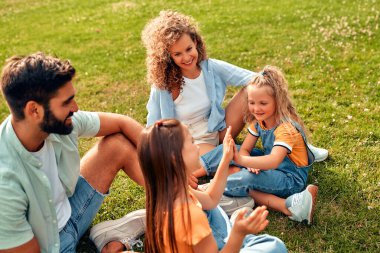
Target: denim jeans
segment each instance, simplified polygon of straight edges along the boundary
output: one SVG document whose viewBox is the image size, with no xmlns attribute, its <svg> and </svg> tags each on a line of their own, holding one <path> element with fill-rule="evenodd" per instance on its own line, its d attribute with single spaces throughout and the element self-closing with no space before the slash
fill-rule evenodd
<svg viewBox="0 0 380 253">
<path fill-rule="evenodd" d="M 237 196 L 242 197 L 247 196 L 250 190 L 255 190 L 276 195 L 277 197 L 285 198 L 296 193 L 298 193 L 305 189 L 307 182 L 308 172 L 311 168 L 314 161 L 314 156 L 308 147 L 306 137 L 301 127 L 296 122 L 291 122 L 301 135 L 307 151 L 308 163 L 306 166 L 297 166 L 287 155 L 278 167 L 278 168 L 271 170 L 263 170 L 258 174 L 250 173 L 247 169 L 243 168 L 240 172 L 230 175 L 227 180 L 227 184 L 225 189 L 224 194 L 228 196 Z M 263 150 L 253 148 L 250 153 L 251 156 L 256 156 L 269 155 L 274 147 L 276 137 L 274 133 L 277 127 L 268 130 L 260 128 L 260 123 L 256 122 L 255 127 L 258 132 L 257 137 L 261 138 L 263 147 Z M 216 171 L 223 154 L 223 149 L 222 145 L 216 146 L 216 148 L 205 154 L 200 159 L 202 164 L 208 175 L 211 173 Z"/>
<path fill-rule="evenodd" d="M 77 183 L 74 194 L 69 199 L 72 210 L 71 216 L 68 221 L 65 227 L 61 230 L 59 234 L 60 238 L 60 252 L 71 253 L 71 252 L 76 253 L 76 246 L 83 235 L 87 230 L 91 224 L 101 205 L 106 195 L 102 194 L 97 191 L 81 176 L 80 176 Z"/>
<path fill-rule="evenodd" d="M 220 144 L 210 151 L 200 157 L 200 160 L 201 164 L 206 171 L 207 175 L 210 175 L 211 173 L 215 173 L 218 167 L 223 155 L 223 144 Z M 232 160 L 229 165 L 233 165 L 238 166 Z M 240 145 L 236 145 L 238 150 L 240 150 Z"/>
<path fill-rule="evenodd" d="M 265 252 L 278 253 L 287 252 L 286 246 L 281 240 L 276 237 L 271 236 L 266 234 L 260 235 L 255 235 L 251 234 L 246 236 L 243 242 L 240 252 Z M 219 251 L 223 248 L 227 241 L 231 231 L 231 224 L 228 218 L 226 213 L 218 206 L 217 208 L 210 210 L 204 211 L 206 214 L 214 237 L 217 243 Z"/>
<path fill-rule="evenodd" d="M 298 193 L 305 189 L 306 185 L 307 174 L 310 167 L 309 166 L 303 167 L 298 167 L 286 156 L 280 165 L 278 169 L 260 171 L 259 174 L 252 173 L 245 168 L 238 172 L 229 176 L 227 182 L 224 194 L 228 196 L 237 196 L 242 197 L 247 196 L 250 190 L 255 190 L 275 195 L 282 198 L 285 198 L 296 193 Z M 263 151 L 259 149 L 253 149 L 250 154 L 252 156 L 260 156 L 265 155 Z"/>
<path fill-rule="evenodd" d="M 303 180 L 295 175 L 291 173 L 285 173 L 279 170 L 272 170 L 262 171 L 258 174 L 253 173 L 244 168 L 242 170 L 228 177 L 226 187 L 224 193 L 227 196 L 236 196 L 241 197 L 248 196 L 249 190 L 255 190 L 275 195 L 282 198 L 285 198 L 296 193 L 300 192 L 305 188 L 305 184 Z"/>
<path fill-rule="evenodd" d="M 310 166 L 304 167 L 298 167 L 286 156 L 278 169 L 262 171 L 258 174 L 252 173 L 243 167 L 241 171 L 231 175 L 228 177 L 224 195 L 231 196 L 244 197 L 248 195 L 249 190 L 256 190 L 276 195 L 280 197 L 285 198 L 293 194 L 301 192 L 306 186 L 307 174 Z M 223 154 L 223 146 L 219 145 L 214 149 L 200 157 L 201 163 L 206 170 L 208 175 L 216 171 Z M 256 148 L 251 150 L 250 156 L 263 156 L 265 153 L 261 150 Z M 238 166 L 232 162 L 231 164 Z"/>
</svg>

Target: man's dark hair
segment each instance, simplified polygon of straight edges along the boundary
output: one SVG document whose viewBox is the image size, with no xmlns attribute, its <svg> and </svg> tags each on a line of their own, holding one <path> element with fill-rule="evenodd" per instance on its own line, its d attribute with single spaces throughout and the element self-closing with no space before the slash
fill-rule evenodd
<svg viewBox="0 0 380 253">
<path fill-rule="evenodd" d="M 72 80 L 75 74 L 75 70 L 68 60 L 61 60 L 52 56 L 47 56 L 43 53 L 39 52 L 28 56 L 14 56 L 8 59 L 3 69 L 0 81 L 2 92 L 14 117 L 19 120 L 25 119 L 24 110 L 25 106 L 28 101 L 34 101 L 45 106 L 49 106 L 49 101 L 63 85 Z"/>
</svg>

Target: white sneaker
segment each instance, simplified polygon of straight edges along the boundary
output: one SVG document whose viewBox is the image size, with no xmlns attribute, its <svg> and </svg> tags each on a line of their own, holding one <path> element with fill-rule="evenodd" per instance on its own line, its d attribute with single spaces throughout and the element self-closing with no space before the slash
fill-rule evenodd
<svg viewBox="0 0 380 253">
<path fill-rule="evenodd" d="M 314 155 L 315 159 L 315 162 L 321 162 L 328 158 L 328 150 L 322 148 L 318 148 L 309 143 L 307 144 L 310 150 Z"/>
<path fill-rule="evenodd" d="M 312 185 L 312 184 L 307 186 L 305 190 L 299 193 L 294 194 L 290 196 L 286 199 L 286 206 L 292 214 L 289 219 L 299 222 L 305 223 L 309 225 L 312 223 L 313 216 L 316 204 L 316 200 L 318 192 L 318 186 Z"/>
<path fill-rule="evenodd" d="M 243 207 L 241 208 L 240 208 L 233 212 L 230 218 L 231 225 L 233 226 L 237 216 L 238 215 L 240 211 L 245 210 L 246 210 L 246 212 L 244 216 L 247 217 L 253 212 L 253 209 L 250 207 Z"/>
<path fill-rule="evenodd" d="M 90 238 L 96 246 L 99 252 L 100 252 L 106 244 L 112 241 L 118 241 L 124 244 L 129 251 L 134 245 L 142 246 L 142 242 L 137 238 L 145 233 L 146 225 L 146 209 L 141 209 L 129 213 L 123 217 L 119 219 L 115 220 L 111 220 L 99 223 L 92 228 L 90 232 Z"/>
<path fill-rule="evenodd" d="M 219 206 L 225 211 L 228 216 L 230 216 L 237 210 L 243 207 L 246 207 L 253 208 L 255 203 L 253 198 L 249 197 L 230 197 L 223 194 L 219 202 Z M 204 191 L 208 188 L 209 184 L 210 183 L 205 183 L 207 184 L 199 185 L 198 188 L 199 190 Z"/>
</svg>

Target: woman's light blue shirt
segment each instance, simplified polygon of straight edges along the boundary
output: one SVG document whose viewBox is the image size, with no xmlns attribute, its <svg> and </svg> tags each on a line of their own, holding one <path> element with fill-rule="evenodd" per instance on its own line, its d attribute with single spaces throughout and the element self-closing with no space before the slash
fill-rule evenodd
<svg viewBox="0 0 380 253">
<path fill-rule="evenodd" d="M 249 81 L 256 73 L 233 65 L 223 61 L 214 59 L 208 59 L 203 61 L 202 61 L 200 65 L 203 72 L 206 85 L 207 94 L 211 103 L 211 109 L 208 121 L 208 132 L 222 131 L 226 126 L 225 119 L 225 112 L 222 106 L 226 91 L 227 85 L 238 86 L 246 85 Z M 147 105 L 148 114 L 147 117 L 147 126 L 151 125 L 158 119 L 176 118 L 175 107 L 171 94 L 166 90 L 162 90 L 152 85 L 150 96 Z"/>
</svg>

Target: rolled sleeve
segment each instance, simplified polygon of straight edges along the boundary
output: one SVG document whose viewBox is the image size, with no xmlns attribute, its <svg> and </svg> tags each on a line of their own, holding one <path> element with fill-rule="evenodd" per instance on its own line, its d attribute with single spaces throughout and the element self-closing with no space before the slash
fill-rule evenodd
<svg viewBox="0 0 380 253">
<path fill-rule="evenodd" d="M 260 136 L 255 125 L 255 122 L 254 122 L 250 124 L 248 128 L 248 132 L 252 135 L 256 137 L 259 137 Z"/>
<path fill-rule="evenodd" d="M 217 60 L 213 59 L 213 60 L 216 64 L 218 67 L 215 68 L 217 72 L 218 75 L 224 80 L 225 80 L 228 85 L 238 86 L 242 86 L 247 84 L 253 77 L 256 73 L 243 68 L 238 67 L 229 63 L 219 60 Z"/>
<path fill-rule="evenodd" d="M 100 119 L 98 113 L 94 112 L 79 111 L 75 113 L 74 114 L 73 118 L 74 124 L 74 128 L 76 129 L 78 136 L 83 137 L 92 137 L 96 135 L 99 131 L 100 127 Z"/>
</svg>

